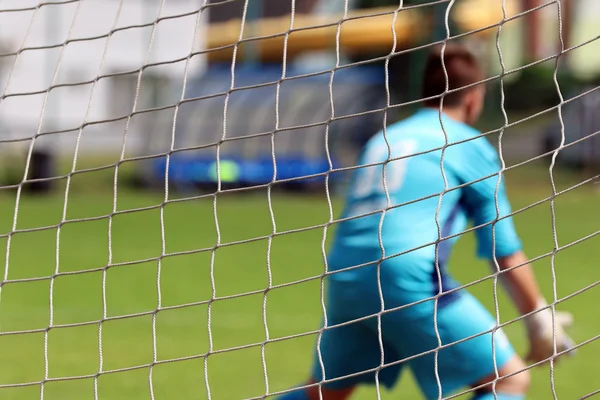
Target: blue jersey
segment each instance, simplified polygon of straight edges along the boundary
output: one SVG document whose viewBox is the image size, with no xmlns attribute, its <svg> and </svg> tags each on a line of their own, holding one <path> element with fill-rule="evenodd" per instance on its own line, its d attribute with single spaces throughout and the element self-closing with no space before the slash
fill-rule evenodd
<svg viewBox="0 0 600 400">
<path fill-rule="evenodd" d="M 411 117 L 388 127 L 371 138 L 363 150 L 359 163 L 362 167 L 355 171 L 341 218 L 328 257 L 329 272 L 369 263 L 371 267 L 357 268 L 332 274 L 330 280 L 366 282 L 375 275 L 373 266 L 383 257 L 382 274 L 386 280 L 407 291 L 424 294 L 437 290 L 439 283 L 436 265 L 440 266 L 443 286 L 447 276 L 445 266 L 452 247 L 459 237 L 454 235 L 467 229 L 469 222 L 478 227 L 475 231 L 479 256 L 488 259 L 510 255 L 522 247 L 510 217 L 511 209 L 499 171 L 501 167 L 496 149 L 478 131 L 467 125 L 444 116 L 442 128 L 438 109 L 423 109 Z"/>
</svg>

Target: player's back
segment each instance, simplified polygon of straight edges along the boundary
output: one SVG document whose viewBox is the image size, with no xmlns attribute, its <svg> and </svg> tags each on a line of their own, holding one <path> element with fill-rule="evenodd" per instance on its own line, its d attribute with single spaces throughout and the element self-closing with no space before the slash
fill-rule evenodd
<svg viewBox="0 0 600 400">
<path fill-rule="evenodd" d="M 475 137 L 478 132 L 462 123 L 444 117 L 444 129 L 442 131 L 438 109 L 423 109 L 411 117 L 388 127 L 384 132 L 379 132 L 365 146 L 359 165 L 366 166 L 356 170 L 342 217 L 343 221 L 338 226 L 328 259 L 330 272 L 371 262 L 371 266 L 353 269 L 331 275 L 331 280 L 371 282 L 375 272 L 375 263 L 383 257 L 382 274 L 408 291 L 430 291 L 436 256 L 435 242 L 439 239 L 464 230 L 467 218 L 460 208 L 461 189 L 445 191 L 445 187 L 451 189 L 461 184 L 460 175 L 456 170 L 461 163 L 469 163 L 463 156 L 462 146 L 480 145 L 471 141 L 447 147 L 442 151 L 447 139 L 448 144 Z M 444 262 L 455 239 L 441 241 L 437 254 L 440 264 Z M 386 164 L 384 177 L 382 164 L 388 159 L 388 149 L 391 150 L 391 161 Z"/>
</svg>

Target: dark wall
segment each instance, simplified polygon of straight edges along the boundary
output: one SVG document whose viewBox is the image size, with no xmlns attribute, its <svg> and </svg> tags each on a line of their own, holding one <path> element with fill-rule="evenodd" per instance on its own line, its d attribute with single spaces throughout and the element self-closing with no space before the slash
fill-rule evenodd
<svg viewBox="0 0 600 400">
<path fill-rule="evenodd" d="M 209 22 L 221 22 L 236 18 L 241 18 L 242 16 L 245 0 L 209 0 Z M 249 0 L 247 16 L 251 18 L 254 13 L 253 5 L 259 4 L 260 8 L 256 13 L 261 17 L 272 17 L 285 15 L 291 13 L 291 5 L 293 0 Z M 313 7 L 317 0 L 295 0 L 296 5 L 295 8 L 296 13 L 308 13 Z"/>
</svg>

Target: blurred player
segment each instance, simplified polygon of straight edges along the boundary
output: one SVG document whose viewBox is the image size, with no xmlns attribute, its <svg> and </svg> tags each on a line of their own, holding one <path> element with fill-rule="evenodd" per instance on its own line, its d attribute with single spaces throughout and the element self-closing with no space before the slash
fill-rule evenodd
<svg viewBox="0 0 600 400">
<path fill-rule="evenodd" d="M 484 101 L 484 85 L 469 86 L 483 79 L 483 74 L 474 57 L 462 47 L 447 45 L 443 54 L 450 90 L 464 88 L 441 96 L 447 86 L 439 46 L 429 56 L 424 73 L 423 92 L 425 107 L 410 118 L 392 125 L 372 138 L 363 150 L 360 165 L 377 165 L 356 170 L 342 217 L 347 219 L 339 225 L 328 258 L 326 326 L 330 327 L 365 317 L 361 321 L 324 329 L 315 357 L 308 388 L 298 389 L 281 396 L 281 400 L 319 400 L 319 381 L 323 400 L 346 400 L 359 384 L 378 383 L 391 389 L 404 368 L 410 368 L 425 397 L 431 399 L 445 397 L 465 387 L 478 387 L 471 398 L 479 400 L 523 400 L 529 385 L 529 375 L 524 362 L 516 353 L 501 329 L 496 329 L 496 319 L 466 290 L 454 290 L 459 286 L 447 272 L 448 257 L 457 237 L 447 238 L 465 230 L 469 221 L 476 227 L 477 254 L 502 270 L 501 279 L 520 314 L 539 311 L 524 318 L 530 344 L 529 361 L 536 362 L 548 359 L 554 355 L 552 312 L 543 299 L 510 217 L 511 208 L 502 182 L 498 187 L 499 157 L 492 145 L 471 126 L 479 117 Z M 563 330 L 566 314 L 557 313 L 555 332 L 558 352 L 570 349 L 573 343 Z M 443 130 L 440 121 L 440 101 L 443 105 Z M 382 318 L 380 328 L 377 317 L 379 312 Z M 466 264 L 455 268 L 472 268 Z"/>
</svg>

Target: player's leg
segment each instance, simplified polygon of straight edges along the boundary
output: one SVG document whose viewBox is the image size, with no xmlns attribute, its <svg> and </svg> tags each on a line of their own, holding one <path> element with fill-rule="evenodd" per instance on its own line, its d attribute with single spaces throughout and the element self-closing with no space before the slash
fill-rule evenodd
<svg viewBox="0 0 600 400">
<path fill-rule="evenodd" d="M 480 392 L 482 393 L 478 393 L 471 399 L 474 400 L 521 400 L 525 398 L 521 395 L 514 395 L 503 393 L 499 393 L 495 395 L 494 394 L 493 392 Z"/>
<path fill-rule="evenodd" d="M 346 325 L 325 329 L 322 334 L 320 344 L 315 352 L 312 375 L 306 386 L 280 396 L 279 400 L 320 400 L 322 395 L 322 400 L 347 400 L 359 384 L 375 384 L 376 374 L 375 370 L 379 368 L 378 378 L 382 386 L 391 387 L 395 384 L 400 374 L 402 365 L 398 364 L 379 369 L 381 363 L 381 351 L 377 333 L 362 322 L 357 322 Z M 384 365 L 400 359 L 395 350 L 384 342 Z"/>
<path fill-rule="evenodd" d="M 434 322 L 433 313 L 430 317 L 407 320 L 406 316 L 398 319 L 394 313 L 387 314 L 384 321 L 384 332 L 398 338 L 394 343 L 399 353 L 408 356 L 417 356 L 408 362 L 423 393 L 427 399 L 438 399 L 440 394 L 444 397 L 453 393 L 462 388 L 490 382 L 491 377 L 495 376 L 495 368 L 504 376 L 520 370 L 522 364 L 501 329 L 494 332 L 494 349 L 492 349 L 492 335 L 489 331 L 495 327 L 495 321 L 486 309 L 466 291 L 462 291 L 452 302 L 440 301 Z M 526 373 L 505 378 L 496 382 L 496 393 L 501 400 L 503 396 L 524 396 L 528 385 L 528 377 Z M 476 395 L 485 397 L 492 387 L 488 386 Z M 439 350 L 438 337 L 444 347 Z"/>
<path fill-rule="evenodd" d="M 376 318 L 340 325 L 346 322 L 377 313 L 380 306 L 378 298 L 369 303 L 369 295 L 357 298 L 353 289 L 347 290 L 331 285 L 329 289 L 329 299 L 327 307 L 327 315 L 328 327 L 323 330 L 314 353 L 313 368 L 309 383 L 317 383 L 321 385 L 314 385 L 293 391 L 281 396 L 278 400 L 319 400 L 321 395 L 323 400 L 346 400 L 359 384 L 375 384 L 376 376 L 382 386 L 390 387 L 394 385 L 401 371 L 402 363 L 379 369 L 382 359 L 378 333 L 376 327 Z M 384 341 L 383 345 L 384 365 L 399 359 L 397 352 Z"/>
<path fill-rule="evenodd" d="M 498 370 L 499 379 L 497 379 L 495 374 L 483 379 L 475 384 L 474 387 L 480 387 L 481 385 L 490 384 L 477 390 L 471 400 L 491 400 L 495 399 L 502 400 L 522 400 L 529 387 L 530 381 L 530 376 L 529 371 L 525 369 L 526 365 L 521 358 L 515 355 Z M 495 381 L 495 385 L 491 384 Z"/>
<path fill-rule="evenodd" d="M 287 393 L 279 397 L 280 400 L 320 400 L 321 398 L 324 400 L 347 400 L 354 390 L 354 386 L 343 389 L 330 389 L 321 387 L 320 389 L 318 385 L 311 385 L 315 383 L 315 381 L 310 379 L 305 388 L 295 390 Z"/>
<path fill-rule="evenodd" d="M 502 329 L 497 329 L 491 332 L 496 325 L 496 321 L 484 307 L 468 292 L 464 291 L 458 301 L 446 309 L 439 310 L 438 321 L 443 333 L 443 343 L 448 344 L 472 337 L 464 342 L 448 347 L 448 351 L 440 352 L 440 356 L 448 359 L 441 364 L 448 368 L 458 368 L 449 365 L 459 360 L 458 374 L 450 374 L 444 371 L 448 376 L 448 390 L 453 391 L 467 384 L 473 386 L 479 386 L 484 383 L 496 381 L 495 389 L 491 384 L 475 393 L 474 399 L 481 400 L 486 400 L 490 394 L 499 400 L 520 400 L 524 398 L 529 386 L 529 377 L 528 372 L 523 372 L 524 364 L 516 353 Z M 505 378 L 497 381 L 494 370 L 498 370 L 498 375 Z"/>
</svg>

